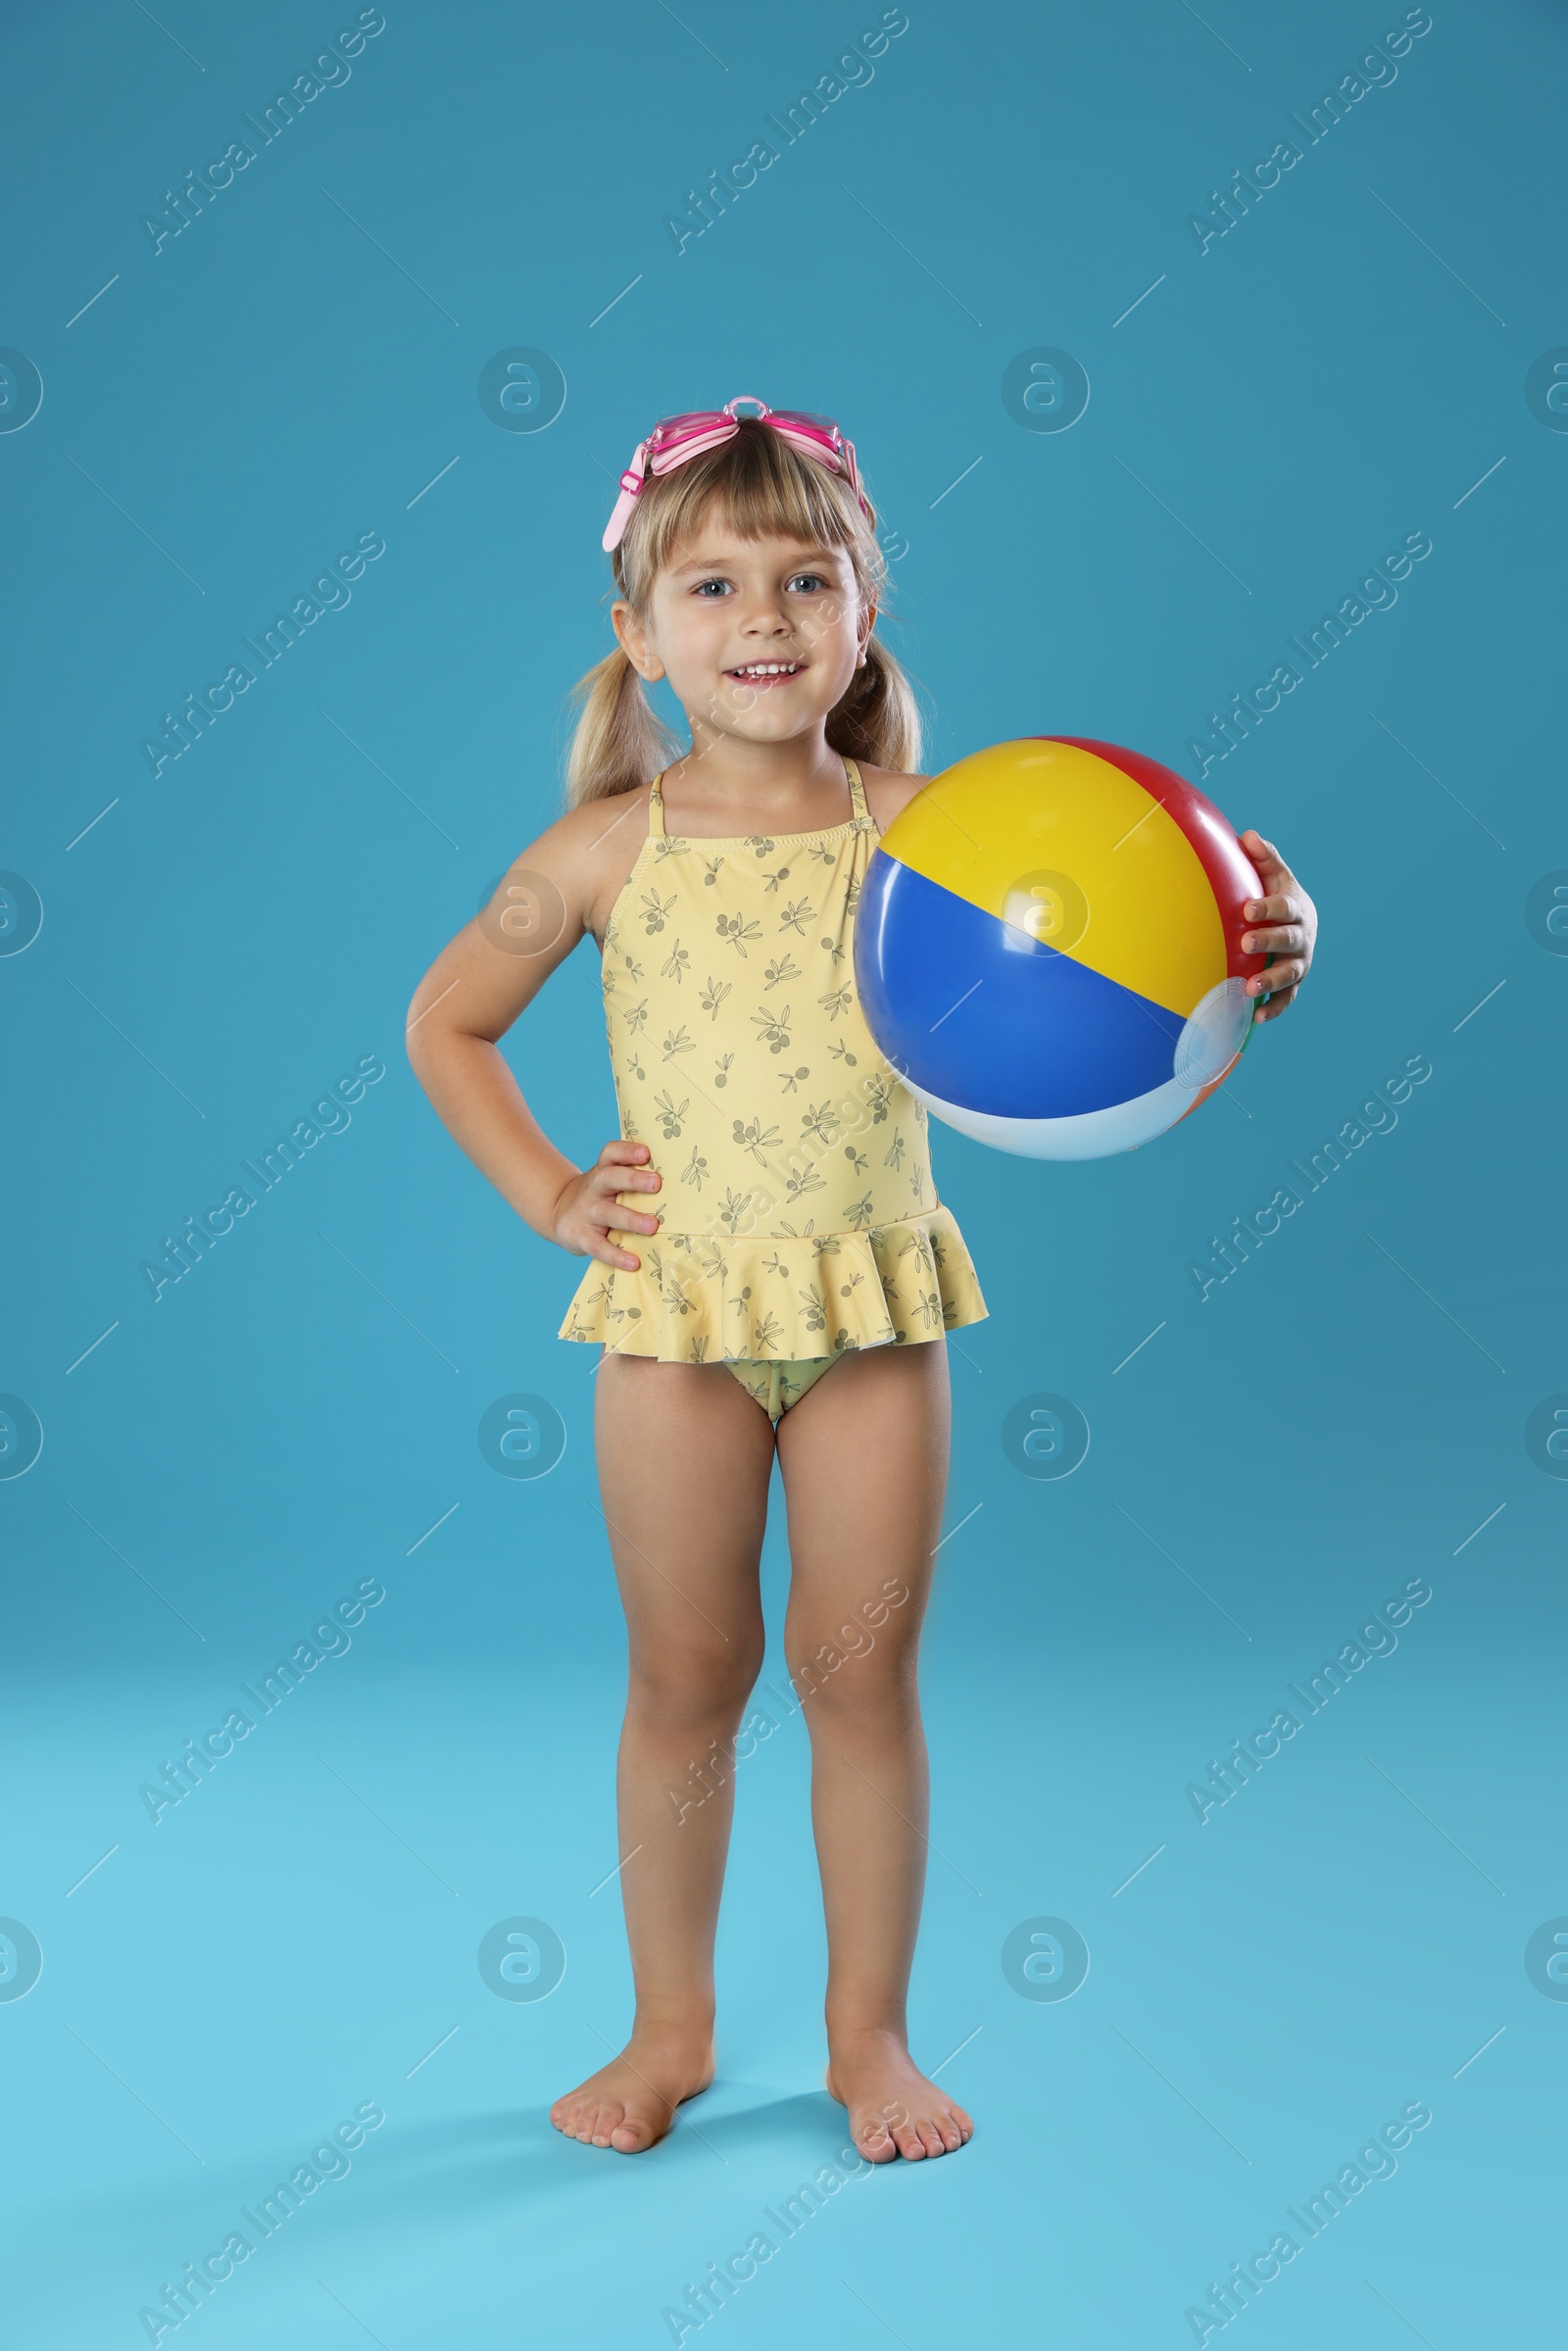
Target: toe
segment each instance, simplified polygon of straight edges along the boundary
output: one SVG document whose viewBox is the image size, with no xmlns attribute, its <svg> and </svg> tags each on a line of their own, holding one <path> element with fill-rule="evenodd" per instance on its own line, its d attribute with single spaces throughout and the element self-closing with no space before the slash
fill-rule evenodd
<svg viewBox="0 0 1568 2351">
<path fill-rule="evenodd" d="M 629 2154 L 644 2151 L 653 2141 L 652 2126 L 642 2118 L 624 2119 L 611 2131 L 608 2143 L 618 2152 Z"/>
<path fill-rule="evenodd" d="M 624 2107 L 620 2102 L 614 2102 L 601 2107 L 596 2115 L 591 2135 L 592 2143 L 599 2146 L 611 2145 L 614 2130 L 624 2122 Z"/>
<path fill-rule="evenodd" d="M 921 2118 L 915 2128 L 927 2154 L 938 2157 L 946 2151 L 945 2143 L 941 2132 L 935 2122 L 928 2118 Z"/>
<path fill-rule="evenodd" d="M 936 2119 L 936 2128 L 940 2133 L 945 2151 L 956 2151 L 962 2143 L 961 2134 L 951 2114 L 945 2114 Z"/>
<path fill-rule="evenodd" d="M 878 2120 L 868 2123 L 861 2129 L 857 2142 L 863 2156 L 873 2163 L 884 2163 L 895 2159 L 900 2151 L 885 2124 Z"/>
<path fill-rule="evenodd" d="M 927 2150 L 913 2122 L 906 2120 L 893 2127 L 893 2133 L 901 2155 L 907 2160 L 919 2160 L 925 2157 Z"/>
</svg>

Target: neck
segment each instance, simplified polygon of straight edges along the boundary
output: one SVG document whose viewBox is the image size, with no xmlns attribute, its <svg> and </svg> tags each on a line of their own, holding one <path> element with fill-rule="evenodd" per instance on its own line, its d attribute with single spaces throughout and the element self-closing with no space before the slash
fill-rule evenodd
<svg viewBox="0 0 1568 2351">
<path fill-rule="evenodd" d="M 825 731 L 780 743 L 755 743 L 713 732 L 699 721 L 693 721 L 693 748 L 666 771 L 662 787 L 667 812 L 672 802 L 692 820 L 711 830 L 805 831 L 838 822 L 843 812 L 847 790 L 844 758 L 826 744 Z"/>
</svg>

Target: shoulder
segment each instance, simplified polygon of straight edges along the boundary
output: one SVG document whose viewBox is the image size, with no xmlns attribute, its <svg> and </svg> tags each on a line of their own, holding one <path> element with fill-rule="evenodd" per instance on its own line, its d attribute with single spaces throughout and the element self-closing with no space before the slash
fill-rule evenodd
<svg viewBox="0 0 1568 2351">
<path fill-rule="evenodd" d="M 932 779 L 928 776 L 879 768 L 863 761 L 857 761 L 865 791 L 867 805 L 880 832 L 885 832 L 912 798 Z"/>
<path fill-rule="evenodd" d="M 553 830 L 582 877 L 585 926 L 602 945 L 606 923 L 615 901 L 631 874 L 650 832 L 651 781 L 627 791 L 598 797 L 564 812 Z"/>
<path fill-rule="evenodd" d="M 855 759 L 860 771 L 860 783 L 865 786 L 865 805 L 877 820 L 877 832 L 884 832 L 931 780 L 928 776 L 907 776 L 892 766 L 867 766 L 865 759 Z"/>
<path fill-rule="evenodd" d="M 561 894 L 573 941 L 588 932 L 602 945 L 606 920 L 632 870 L 648 834 L 651 783 L 630 790 L 591 800 L 563 811 L 533 839 L 509 867 L 510 875 L 530 874 L 543 878 Z"/>
<path fill-rule="evenodd" d="M 592 799 L 564 811 L 543 838 L 560 839 L 574 855 L 610 871 L 619 862 L 629 871 L 648 829 L 652 782 L 624 791 Z"/>
</svg>

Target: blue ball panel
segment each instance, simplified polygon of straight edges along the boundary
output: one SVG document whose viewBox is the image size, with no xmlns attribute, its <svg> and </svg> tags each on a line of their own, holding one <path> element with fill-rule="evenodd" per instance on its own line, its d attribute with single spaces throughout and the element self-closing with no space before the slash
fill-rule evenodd
<svg viewBox="0 0 1568 2351">
<path fill-rule="evenodd" d="M 869 863 L 857 915 L 855 960 L 860 1004 L 876 1043 L 896 1071 L 951 1103 L 1000 1116 L 1046 1119 L 1101 1110 L 1135 1099 L 1171 1080 L 1183 1019 L 942 888 L 878 849 Z"/>
</svg>

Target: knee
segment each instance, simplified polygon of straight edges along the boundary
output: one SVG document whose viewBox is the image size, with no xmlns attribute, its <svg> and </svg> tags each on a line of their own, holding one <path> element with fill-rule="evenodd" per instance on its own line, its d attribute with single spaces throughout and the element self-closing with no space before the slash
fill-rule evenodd
<svg viewBox="0 0 1568 2351">
<path fill-rule="evenodd" d="M 763 1638 L 760 1627 L 755 1631 L 733 1632 L 728 1639 L 701 1628 L 690 1637 L 634 1647 L 630 1664 L 629 1702 L 641 1712 L 663 1723 L 707 1724 L 739 1716 L 762 1667 Z"/>
<path fill-rule="evenodd" d="M 802 1700 L 808 1724 L 831 1724 L 839 1732 L 855 1726 L 888 1726 L 918 1708 L 915 1650 L 909 1643 L 878 1642 L 874 1648 L 848 1648 L 826 1641 L 804 1652 L 791 1668 L 791 1680 Z"/>
</svg>

